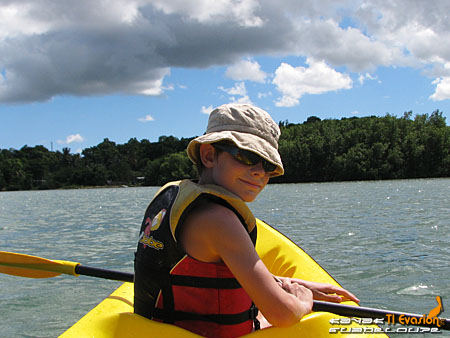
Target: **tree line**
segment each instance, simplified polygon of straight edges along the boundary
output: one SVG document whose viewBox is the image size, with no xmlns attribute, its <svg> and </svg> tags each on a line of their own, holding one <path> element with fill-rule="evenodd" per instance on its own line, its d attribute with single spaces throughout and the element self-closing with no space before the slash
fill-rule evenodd
<svg viewBox="0 0 450 338">
<path fill-rule="evenodd" d="M 412 118 L 412 112 L 405 112 L 402 117 L 396 117 L 388 114 L 383 117 L 372 116 L 322 120 L 312 115 L 303 124 L 294 124 L 284 121 L 279 123 L 282 133 L 279 143 L 279 149 L 285 168 L 285 175 L 272 179 L 271 183 L 288 183 L 413 178 L 450 177 L 450 129 L 440 111 L 437 110 L 430 114 L 420 114 Z M 20 150 L 8 149 L 0 149 L 0 191 L 13 190 L 49 189 L 117 185 L 132 185 L 159 186 L 169 181 L 186 178 L 196 178 L 196 170 L 187 157 L 185 150 L 191 138 L 178 138 L 171 136 L 161 136 L 157 142 L 133 138 L 124 144 L 118 144 L 106 138 L 100 144 L 83 150 L 81 154 L 72 154 L 68 148 L 53 152 L 41 145 L 33 147 L 24 146 Z"/>
</svg>

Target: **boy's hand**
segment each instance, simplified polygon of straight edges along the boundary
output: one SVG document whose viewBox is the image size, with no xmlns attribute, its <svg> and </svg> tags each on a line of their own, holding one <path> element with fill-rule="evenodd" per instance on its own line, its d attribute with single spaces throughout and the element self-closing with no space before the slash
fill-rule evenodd
<svg viewBox="0 0 450 338">
<path fill-rule="evenodd" d="M 295 282 L 289 278 L 284 278 L 278 280 L 276 279 L 279 284 L 282 288 L 284 290 L 298 299 L 302 305 L 304 309 L 304 314 L 308 314 L 312 311 L 313 301 L 313 291 L 308 288 L 300 284 Z"/>
<path fill-rule="evenodd" d="M 295 283 L 303 286 L 307 288 L 311 291 L 313 295 L 313 299 L 339 303 L 346 300 L 350 300 L 359 303 L 359 299 L 354 295 L 350 292 L 340 287 L 331 284 L 306 281 L 294 278 L 282 277 L 275 277 L 276 281 L 284 284 L 286 279 L 289 279 L 291 283 Z"/>
</svg>

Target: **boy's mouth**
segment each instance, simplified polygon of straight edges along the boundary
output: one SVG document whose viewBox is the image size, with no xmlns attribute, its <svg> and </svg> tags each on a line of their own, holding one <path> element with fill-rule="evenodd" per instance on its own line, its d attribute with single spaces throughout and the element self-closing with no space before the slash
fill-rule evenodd
<svg viewBox="0 0 450 338">
<path fill-rule="evenodd" d="M 247 180 L 241 179 L 242 182 L 246 183 L 246 184 L 258 189 L 261 188 L 261 184 L 259 183 L 252 182 Z"/>
</svg>

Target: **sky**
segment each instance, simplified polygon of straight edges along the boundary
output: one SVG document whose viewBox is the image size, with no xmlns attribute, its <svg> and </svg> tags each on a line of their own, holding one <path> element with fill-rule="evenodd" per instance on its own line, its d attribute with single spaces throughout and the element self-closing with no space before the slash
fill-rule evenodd
<svg viewBox="0 0 450 338">
<path fill-rule="evenodd" d="M 157 141 L 160 136 L 191 137 L 203 134 L 211 109 L 229 102 L 251 103 L 268 111 L 276 122 L 303 123 L 310 115 L 324 119 L 339 119 L 343 117 L 384 116 L 388 113 L 400 117 L 408 111 L 418 114 L 429 114 L 438 109 L 450 122 L 450 1 L 446 0 L 382 0 L 189 0 L 0 0 L 0 149 L 42 145 L 51 150 L 70 148 L 72 153 L 97 145 L 106 138 L 122 145 L 132 138 Z"/>
</svg>

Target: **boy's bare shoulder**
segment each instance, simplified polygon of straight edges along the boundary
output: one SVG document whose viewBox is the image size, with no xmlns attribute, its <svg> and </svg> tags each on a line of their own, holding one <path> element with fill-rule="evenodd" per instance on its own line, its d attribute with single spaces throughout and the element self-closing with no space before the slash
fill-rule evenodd
<svg viewBox="0 0 450 338">
<path fill-rule="evenodd" d="M 206 226 L 209 228 L 215 228 L 224 224 L 229 223 L 239 222 L 237 215 L 230 209 L 220 204 L 209 201 L 203 201 L 194 208 L 194 209 L 190 211 L 184 222 L 186 224 L 196 224 L 200 226 Z"/>
<path fill-rule="evenodd" d="M 185 219 L 178 237 L 181 244 L 189 255 L 201 261 L 208 261 L 206 262 L 219 261 L 222 259 L 220 252 L 227 250 L 224 246 L 224 243 L 234 242 L 233 238 L 240 237 L 249 237 L 234 211 L 224 206 L 216 203 L 206 202 L 199 208 L 193 208 Z"/>
</svg>

